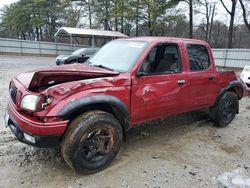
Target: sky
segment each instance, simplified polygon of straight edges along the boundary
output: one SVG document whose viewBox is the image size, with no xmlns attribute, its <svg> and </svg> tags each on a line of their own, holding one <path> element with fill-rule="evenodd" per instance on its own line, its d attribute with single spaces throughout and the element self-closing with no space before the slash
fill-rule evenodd
<svg viewBox="0 0 250 188">
<path fill-rule="evenodd" d="M 218 3 L 216 5 L 217 9 L 216 11 L 217 15 L 215 16 L 215 20 L 219 20 L 222 21 L 222 19 L 224 23 L 229 24 L 229 20 L 230 21 L 228 13 L 226 11 L 219 1 L 220 0 L 210 0 Z M 8 5 L 14 2 L 16 2 L 19 0 L 0 0 L 0 10 L 4 5 Z M 243 23 L 241 14 L 242 15 L 241 11 L 236 11 L 237 13 L 236 17 L 235 24 Z M 198 25 L 199 23 L 203 22 L 204 16 L 200 15 L 195 15 L 195 21 L 194 25 Z M 186 3 L 182 3 L 178 5 L 178 6 L 187 10 L 188 10 L 188 7 Z M 232 0 L 224 0 L 225 3 L 229 10 L 230 10 L 231 6 L 230 1 Z M 188 11 L 184 11 L 183 13 L 188 17 Z M 237 9 L 240 10 L 239 8 Z M 238 5 L 239 6 L 239 2 Z"/>
<path fill-rule="evenodd" d="M 1 9 L 4 5 L 8 5 L 14 2 L 17 2 L 19 0 L 0 0 L 0 7 Z"/>
</svg>

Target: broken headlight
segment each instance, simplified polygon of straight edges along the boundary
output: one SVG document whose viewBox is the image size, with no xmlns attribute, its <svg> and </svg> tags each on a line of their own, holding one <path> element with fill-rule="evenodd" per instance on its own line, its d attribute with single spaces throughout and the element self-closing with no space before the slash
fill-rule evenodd
<svg viewBox="0 0 250 188">
<path fill-rule="evenodd" d="M 23 97 L 21 103 L 21 107 L 22 109 L 34 112 L 38 110 L 38 107 L 41 100 L 41 97 L 40 96 L 32 95 L 27 95 Z"/>
</svg>

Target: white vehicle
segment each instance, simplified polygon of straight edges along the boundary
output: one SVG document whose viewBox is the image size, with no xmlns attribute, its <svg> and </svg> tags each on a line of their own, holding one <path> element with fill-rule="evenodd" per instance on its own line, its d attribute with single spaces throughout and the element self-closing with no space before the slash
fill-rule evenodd
<svg viewBox="0 0 250 188">
<path fill-rule="evenodd" d="M 241 79 L 245 82 L 248 87 L 250 87 L 250 65 L 246 65 L 243 70 L 240 77 L 241 77 Z"/>
</svg>

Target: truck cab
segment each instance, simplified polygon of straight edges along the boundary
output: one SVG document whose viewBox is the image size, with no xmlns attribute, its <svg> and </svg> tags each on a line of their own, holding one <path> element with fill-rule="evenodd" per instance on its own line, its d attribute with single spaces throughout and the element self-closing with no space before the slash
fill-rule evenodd
<svg viewBox="0 0 250 188">
<path fill-rule="evenodd" d="M 127 39 L 120 39 L 112 41 L 99 50 L 94 56 L 83 64 L 65 65 L 23 73 L 12 79 L 10 83 L 7 112 L 5 118 L 7 125 L 20 141 L 37 147 L 51 147 L 60 146 L 64 160 L 72 169 L 84 174 L 94 173 L 107 167 L 117 155 L 122 142 L 127 136 L 127 130 L 134 126 L 149 121 L 204 108 L 210 109 L 210 119 L 216 126 L 225 127 L 231 122 L 239 111 L 239 101 L 245 94 L 245 83 L 232 72 L 217 72 L 210 46 L 205 41 L 187 39 L 160 37 L 138 37 Z"/>
</svg>

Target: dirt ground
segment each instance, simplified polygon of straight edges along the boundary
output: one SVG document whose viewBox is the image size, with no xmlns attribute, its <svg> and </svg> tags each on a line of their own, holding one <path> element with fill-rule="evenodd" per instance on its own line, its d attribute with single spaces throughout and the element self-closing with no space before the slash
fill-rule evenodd
<svg viewBox="0 0 250 188">
<path fill-rule="evenodd" d="M 76 174 L 66 165 L 61 157 L 59 149 L 40 149 L 25 145 L 17 141 L 9 129 L 4 127 L 3 117 L 6 105 L 6 97 L 9 80 L 18 73 L 32 69 L 54 65 L 55 58 L 29 57 L 16 57 L 0 56 L 0 81 L 1 79 L 0 91 L 0 187 L 66 187 L 70 188 L 79 187 L 89 188 L 130 187 L 148 187 L 152 188 L 167 187 L 219 187 L 212 178 L 224 172 L 230 171 L 239 167 L 246 169 L 250 176 L 250 97 L 241 100 L 240 105 L 240 113 L 232 123 L 227 128 L 215 128 L 208 120 L 208 115 L 207 111 L 202 111 L 185 114 L 169 118 L 165 120 L 152 122 L 142 126 L 132 129 L 129 133 L 129 142 L 124 144 L 115 161 L 105 170 L 99 173 L 87 176 Z"/>
</svg>

